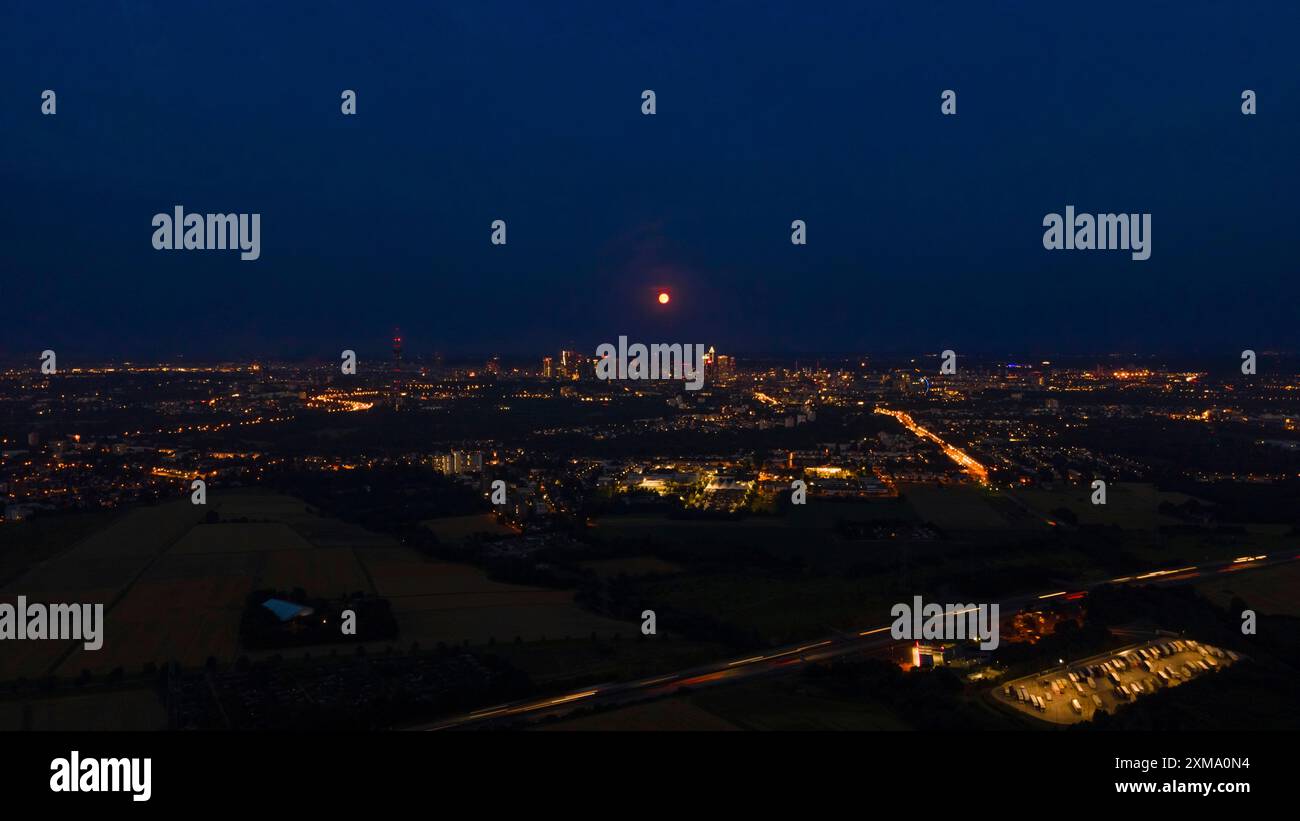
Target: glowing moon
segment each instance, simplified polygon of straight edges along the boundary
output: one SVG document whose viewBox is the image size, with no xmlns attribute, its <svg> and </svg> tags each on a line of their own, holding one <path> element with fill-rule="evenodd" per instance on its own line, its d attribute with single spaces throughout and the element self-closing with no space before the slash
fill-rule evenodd
<svg viewBox="0 0 1300 821">
<path fill-rule="evenodd" d="M 670 296 L 667 291 L 663 291 L 658 294 L 658 302 L 662 305 L 667 305 L 670 301 Z"/>
</svg>

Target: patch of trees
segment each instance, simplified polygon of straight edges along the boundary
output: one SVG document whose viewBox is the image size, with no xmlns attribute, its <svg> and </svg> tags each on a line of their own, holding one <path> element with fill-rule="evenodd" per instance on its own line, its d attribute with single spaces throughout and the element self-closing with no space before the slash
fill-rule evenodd
<svg viewBox="0 0 1300 821">
<path fill-rule="evenodd" d="M 998 724 L 996 718 L 964 698 L 965 687 L 958 675 L 945 668 L 926 670 L 903 671 L 897 665 L 878 659 L 837 659 L 828 664 L 810 665 L 804 672 L 805 680 L 836 696 L 849 699 L 869 698 L 884 704 L 916 729 L 931 731 L 954 731 L 988 729 L 1005 725 Z"/>
<path fill-rule="evenodd" d="M 277 490 L 303 499 L 312 505 L 341 519 L 376 531 L 389 532 L 430 518 L 486 512 L 492 508 L 477 490 L 424 466 L 388 466 L 364 471 L 285 471 L 271 478 L 270 482 Z"/>
<path fill-rule="evenodd" d="M 1214 507 L 1199 503 L 1193 506 L 1194 498 L 1181 506 L 1171 506 L 1173 513 L 1162 503 L 1159 508 L 1161 513 L 1181 517 L 1199 514 L 1208 510 L 1215 521 L 1235 523 L 1264 523 L 1300 525 L 1300 481 L 1293 480 L 1268 484 L 1222 482 L 1218 483 L 1199 483 L 1179 477 L 1161 483 L 1161 489 L 1180 492 L 1206 500 Z M 1292 474 L 1296 473 L 1296 457 L 1291 455 L 1287 466 L 1281 468 L 1278 472 Z M 1268 472 L 1262 466 L 1254 465 L 1249 469 L 1255 472 Z"/>
<path fill-rule="evenodd" d="M 1058 520 L 1072 526 L 1077 526 L 1079 522 L 1078 516 L 1074 511 L 1067 507 L 1057 507 L 1050 512 Z"/>
<path fill-rule="evenodd" d="M 1073 620 L 1065 620 L 1057 623 L 1053 631 L 1035 643 L 1021 642 L 1003 642 L 993 653 L 993 660 L 1007 668 L 1007 677 L 1012 678 L 1058 664 L 1058 660 L 1075 661 L 1094 655 L 1120 643 L 1113 638 L 1105 626 L 1087 620 L 1082 627 Z"/>
<path fill-rule="evenodd" d="M 658 625 L 672 625 L 673 634 L 700 641 L 717 643 L 746 651 L 767 646 L 756 630 L 744 628 L 724 622 L 709 614 L 675 607 L 658 598 L 644 598 L 636 581 L 623 576 L 605 580 L 593 578 L 580 586 L 575 594 L 575 603 L 618 620 L 640 622 L 642 611 L 649 609 L 655 611 Z M 736 582 L 743 585 L 743 579 Z"/>
<path fill-rule="evenodd" d="M 1104 626 L 1139 624 L 1186 634 L 1192 638 L 1212 644 L 1234 646 L 1241 637 L 1240 622 L 1201 596 L 1190 586 L 1169 587 L 1124 585 L 1098 588 L 1089 594 L 1086 605 L 1086 623 Z"/>
<path fill-rule="evenodd" d="M 1081 553 L 1104 570 L 1109 575 L 1125 575 L 1138 570 L 1147 568 L 1150 562 L 1145 562 L 1128 549 L 1125 532 L 1118 525 L 1084 524 L 1069 536 L 1068 543 L 1070 547 Z"/>
</svg>

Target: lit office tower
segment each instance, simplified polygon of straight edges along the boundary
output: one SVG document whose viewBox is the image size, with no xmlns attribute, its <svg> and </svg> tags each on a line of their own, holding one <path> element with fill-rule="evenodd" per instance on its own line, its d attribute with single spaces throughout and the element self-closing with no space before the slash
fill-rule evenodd
<svg viewBox="0 0 1300 821">
<path fill-rule="evenodd" d="M 570 380 L 589 380 L 595 378 L 594 363 L 594 359 L 584 354 L 579 353 L 575 353 L 572 360 Z"/>
<path fill-rule="evenodd" d="M 717 373 L 720 378 L 729 378 L 735 375 L 735 357 L 727 355 L 718 355 L 716 361 L 716 367 Z"/>
<path fill-rule="evenodd" d="M 405 388 L 402 377 L 402 339 L 400 329 L 395 327 L 392 340 L 392 379 L 390 401 L 393 407 L 402 407 L 402 395 Z"/>
<path fill-rule="evenodd" d="M 542 365 L 542 376 L 546 379 L 550 379 L 554 377 L 554 363 L 553 358 L 548 356 L 543 358 Z"/>
<path fill-rule="evenodd" d="M 495 376 L 500 374 L 500 356 L 493 356 L 486 362 L 485 369 L 487 373 Z"/>
<path fill-rule="evenodd" d="M 576 378 L 577 374 L 578 358 L 577 352 L 570 350 L 561 350 L 559 360 L 558 377 L 562 380 L 570 380 Z"/>
</svg>

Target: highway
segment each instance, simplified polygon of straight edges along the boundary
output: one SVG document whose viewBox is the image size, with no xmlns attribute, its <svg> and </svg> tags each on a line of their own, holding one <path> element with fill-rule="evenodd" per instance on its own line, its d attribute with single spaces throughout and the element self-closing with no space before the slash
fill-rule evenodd
<svg viewBox="0 0 1300 821">
<path fill-rule="evenodd" d="M 889 625 L 785 646 L 748 656 L 712 663 L 674 673 L 633 681 L 597 685 L 553 696 L 534 698 L 490 707 L 410 728 L 414 730 L 440 730 L 464 728 L 486 728 L 567 715 L 577 710 L 596 706 L 608 707 L 667 696 L 680 691 L 720 685 L 798 671 L 805 664 L 853 654 L 871 655 L 891 651 L 897 646 Z M 1054 598 L 1078 599 L 1095 589 L 1111 585 L 1142 584 L 1180 584 L 1222 573 L 1257 571 L 1299 561 L 1300 555 L 1249 556 L 1092 582 L 1081 587 L 1022 595 L 998 602 L 1004 624 L 1027 605 L 1047 604 Z"/>
<path fill-rule="evenodd" d="M 988 482 L 988 473 L 987 468 L 963 451 L 947 442 L 936 434 L 916 423 L 910 415 L 904 412 L 877 407 L 875 413 L 893 417 L 918 437 L 930 440 L 939 446 L 944 454 L 971 476 L 984 485 Z"/>
</svg>

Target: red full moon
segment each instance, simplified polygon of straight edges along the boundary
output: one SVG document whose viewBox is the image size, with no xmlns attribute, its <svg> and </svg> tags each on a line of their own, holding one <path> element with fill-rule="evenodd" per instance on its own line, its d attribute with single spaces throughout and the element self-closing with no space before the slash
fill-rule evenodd
<svg viewBox="0 0 1300 821">
<path fill-rule="evenodd" d="M 663 305 L 669 304 L 670 300 L 670 296 L 668 292 L 664 291 L 658 294 L 658 302 Z"/>
</svg>

